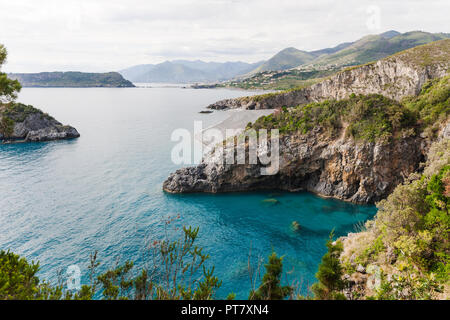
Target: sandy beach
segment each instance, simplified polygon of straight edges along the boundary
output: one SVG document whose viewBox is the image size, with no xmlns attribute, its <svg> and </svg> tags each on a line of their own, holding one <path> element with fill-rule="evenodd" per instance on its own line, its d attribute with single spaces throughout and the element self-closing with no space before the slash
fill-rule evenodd
<svg viewBox="0 0 450 320">
<path fill-rule="evenodd" d="M 226 130 L 229 129 L 238 130 L 238 133 L 242 132 L 245 128 L 248 123 L 255 121 L 262 116 L 268 115 L 274 112 L 274 109 L 266 109 L 262 110 L 233 110 L 221 111 L 229 113 L 229 117 L 222 121 L 203 130 L 202 134 L 209 130 L 214 129 L 218 130 L 222 133 L 223 137 L 226 137 Z M 200 134 L 195 136 L 195 140 L 202 141 L 204 145 L 208 144 L 201 140 L 202 139 Z"/>
</svg>

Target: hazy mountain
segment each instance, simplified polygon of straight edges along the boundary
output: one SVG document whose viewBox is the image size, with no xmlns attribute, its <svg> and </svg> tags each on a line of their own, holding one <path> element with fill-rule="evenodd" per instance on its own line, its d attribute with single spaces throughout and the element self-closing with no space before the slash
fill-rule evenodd
<svg viewBox="0 0 450 320">
<path fill-rule="evenodd" d="M 227 80 L 231 79 L 237 76 L 245 74 L 259 66 L 262 62 L 255 63 L 233 62 L 217 63 L 219 62 L 206 62 L 199 60 L 194 61 L 182 60 L 176 60 L 172 61 L 168 61 L 158 64 L 138 65 L 119 71 L 125 78 L 135 83 L 142 82 L 157 82 L 180 83 L 207 82 L 211 82 Z"/>
<path fill-rule="evenodd" d="M 334 47 L 309 52 L 290 47 L 281 51 L 268 60 L 252 64 L 241 62 L 229 62 L 225 63 L 181 60 L 168 61 L 158 64 L 137 65 L 118 72 L 131 82 L 163 82 L 182 83 L 205 82 L 216 82 L 240 78 L 246 78 L 262 72 L 275 71 L 283 71 L 299 67 L 305 67 L 318 70 L 338 69 L 342 67 L 362 64 L 372 61 L 381 59 L 395 53 L 420 45 L 450 37 L 450 34 L 440 33 L 430 33 L 418 31 L 402 33 L 391 30 L 377 35 L 370 35 L 353 42 L 342 43 Z"/>
<path fill-rule="evenodd" d="M 9 73 L 8 77 L 12 79 L 17 79 L 23 87 L 135 87 L 130 81 L 126 80 L 118 72 L 100 73 L 67 72 L 43 72 L 41 73 Z"/>
</svg>

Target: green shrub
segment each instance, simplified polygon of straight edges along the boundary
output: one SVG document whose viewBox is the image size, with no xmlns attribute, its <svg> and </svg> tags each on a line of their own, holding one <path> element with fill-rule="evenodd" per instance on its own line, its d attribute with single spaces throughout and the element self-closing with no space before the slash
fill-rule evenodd
<svg viewBox="0 0 450 320">
<path fill-rule="evenodd" d="M 293 292 L 293 288 L 289 286 L 281 286 L 282 264 L 283 257 L 277 257 L 276 252 L 271 252 L 273 253 L 269 256 L 269 260 L 267 264 L 265 264 L 266 272 L 263 277 L 261 286 L 255 291 L 251 291 L 249 296 L 249 300 L 280 300 L 284 299 L 289 296 Z"/>
</svg>

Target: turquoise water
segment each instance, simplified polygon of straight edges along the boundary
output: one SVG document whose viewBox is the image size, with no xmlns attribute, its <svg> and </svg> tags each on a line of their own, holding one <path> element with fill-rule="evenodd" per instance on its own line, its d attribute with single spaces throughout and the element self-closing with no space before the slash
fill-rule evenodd
<svg viewBox="0 0 450 320">
<path fill-rule="evenodd" d="M 220 99 L 241 96 L 243 92 L 227 90 L 196 90 L 176 88 L 118 89 L 27 89 L 20 94 L 19 101 L 35 105 L 62 122 L 75 126 L 82 135 L 78 140 L 30 144 L 0 145 L 0 249 L 8 249 L 41 263 L 40 277 L 56 281 L 58 268 L 64 270 L 70 265 L 77 264 L 82 270 L 82 282 L 87 282 L 87 267 L 90 252 L 98 250 L 100 260 L 104 266 L 131 259 L 142 265 L 147 240 L 161 238 L 164 233 L 163 220 L 170 216 L 180 215 L 174 226 L 189 225 L 200 227 L 199 243 L 211 257 L 209 263 L 216 266 L 216 274 L 224 281 L 218 297 L 224 297 L 233 290 L 239 298 L 246 298 L 250 289 L 250 280 L 246 271 L 250 248 L 252 264 L 269 254 L 273 248 L 279 255 L 285 255 L 285 270 L 289 281 L 297 281 L 304 285 L 313 283 L 318 264 L 326 249 L 324 244 L 332 228 L 338 236 L 353 231 L 356 223 L 370 219 L 375 213 L 374 206 L 359 206 L 328 199 L 323 199 L 308 193 L 295 194 L 271 192 L 226 194 L 222 195 L 170 195 L 162 192 L 161 187 L 166 177 L 177 168 L 170 160 L 170 152 L 175 143 L 170 141 L 171 132 L 177 128 L 193 129 L 193 120 L 204 120 L 205 127 L 225 118 L 227 113 L 198 114 L 206 105 Z M 290 225 L 295 219 L 302 227 L 299 233 L 292 231 Z M 278 199 L 277 205 L 262 201 L 269 198 Z"/>
</svg>

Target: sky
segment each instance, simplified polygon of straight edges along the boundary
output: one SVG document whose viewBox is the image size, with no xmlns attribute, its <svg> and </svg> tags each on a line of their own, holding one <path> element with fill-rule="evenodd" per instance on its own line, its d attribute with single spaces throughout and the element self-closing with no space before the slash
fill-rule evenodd
<svg viewBox="0 0 450 320">
<path fill-rule="evenodd" d="M 9 54 L 7 63 L 1 69 L 6 72 L 76 71 L 93 72 L 117 71 L 137 64 L 158 63 L 168 60 L 180 59 L 212 61 L 237 61 L 254 62 L 267 59 L 286 47 L 295 47 L 302 50 L 315 50 L 334 46 L 343 42 L 354 41 L 366 35 L 392 30 L 403 32 L 418 30 L 430 32 L 450 32 L 450 1 L 446 0 L 338 0 L 162 0 L 38 0 L 0 0 L 0 42 L 6 46 Z"/>
</svg>

